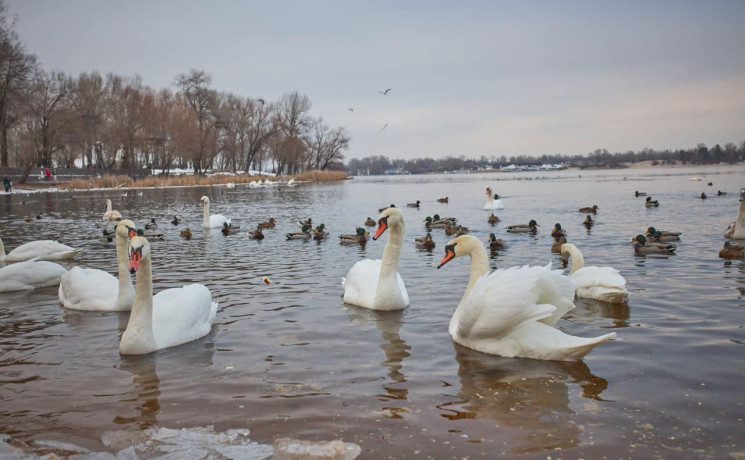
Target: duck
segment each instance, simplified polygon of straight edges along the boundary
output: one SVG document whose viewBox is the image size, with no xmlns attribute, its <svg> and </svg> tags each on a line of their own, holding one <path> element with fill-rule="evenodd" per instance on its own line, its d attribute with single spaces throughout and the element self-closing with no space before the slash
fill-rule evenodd
<svg viewBox="0 0 745 460">
<path fill-rule="evenodd" d="M 271 217 L 266 221 L 262 222 L 258 224 L 258 228 L 262 229 L 271 228 L 275 228 L 276 224 L 275 218 Z"/>
<path fill-rule="evenodd" d="M 664 246 L 657 245 L 653 244 L 647 244 L 646 239 L 643 235 L 638 235 L 633 243 L 635 255 L 639 255 L 662 254 L 669 255 L 674 253 L 676 248 L 674 245 Z"/>
<path fill-rule="evenodd" d="M 415 244 L 416 248 L 421 249 L 425 249 L 430 250 L 435 248 L 435 244 L 430 233 L 428 233 L 424 236 L 419 238 L 415 238 Z"/>
<path fill-rule="evenodd" d="M 499 222 L 500 221 L 499 217 L 495 215 L 493 213 L 488 217 L 487 222 L 491 225 L 493 225 Z"/>
<path fill-rule="evenodd" d="M 307 226 L 311 228 L 313 223 L 312 218 L 308 218 L 308 219 L 304 221 L 302 220 L 298 221 L 298 224 L 300 227 Z"/>
<path fill-rule="evenodd" d="M 645 192 L 639 192 L 638 190 L 634 192 L 636 197 L 642 196 L 646 196 L 648 194 Z"/>
<path fill-rule="evenodd" d="M 565 267 L 571 258 L 572 266 L 569 276 L 574 285 L 576 296 L 580 298 L 592 299 L 609 303 L 627 303 L 629 294 L 625 287 L 626 281 L 619 271 L 611 267 L 585 266 L 583 256 L 580 250 L 572 243 L 565 243 L 561 248 L 561 254 Z"/>
<path fill-rule="evenodd" d="M 115 236 L 115 231 L 110 231 L 106 229 L 103 229 L 102 232 L 101 240 L 107 242 L 112 242 Z"/>
<path fill-rule="evenodd" d="M 720 190 L 718 190 L 717 193 L 718 196 L 727 195 L 727 192 L 723 192 Z"/>
<path fill-rule="evenodd" d="M 732 243 L 728 241 L 725 241 L 722 250 L 720 250 L 719 255 L 720 258 L 731 259 L 741 259 L 745 258 L 745 246 L 738 244 Z"/>
<path fill-rule="evenodd" d="M 367 217 L 367 218 L 365 221 L 364 225 L 370 227 L 375 226 L 377 225 L 375 221 L 371 217 Z"/>
<path fill-rule="evenodd" d="M 171 221 L 171 223 L 174 225 L 180 225 L 178 224 L 182 221 L 176 216 L 175 215 Z"/>
<path fill-rule="evenodd" d="M 648 236 L 653 235 L 659 231 L 661 235 L 666 236 L 678 237 L 683 234 L 679 231 L 673 231 L 659 230 L 654 227 L 648 227 L 647 231 L 646 232 L 646 236 Z"/>
<path fill-rule="evenodd" d="M 651 197 L 647 197 L 645 201 L 645 206 L 648 207 L 658 207 L 659 205 L 658 201 L 656 200 L 652 200 L 652 198 Z"/>
<path fill-rule="evenodd" d="M 183 229 L 185 230 L 180 231 L 179 236 L 188 240 L 190 240 L 192 236 L 192 232 L 191 232 L 190 228 Z"/>
<path fill-rule="evenodd" d="M 504 206 L 502 202 L 499 198 L 498 194 L 493 194 L 491 187 L 487 187 L 486 190 L 487 201 L 484 207 L 485 210 L 493 210 L 504 209 Z"/>
<path fill-rule="evenodd" d="M 41 212 L 37 214 L 35 218 L 37 220 L 41 220 L 43 218 L 43 214 Z M 116 220 L 115 218 L 114 220 Z"/>
<path fill-rule="evenodd" d="M 738 212 L 735 221 L 731 222 L 727 228 L 724 233 L 724 238 L 735 239 L 745 239 L 745 200 L 742 200 L 739 205 Z"/>
<path fill-rule="evenodd" d="M 469 232 L 469 228 L 459 225 L 455 225 L 449 222 L 451 221 L 446 221 L 445 230 L 445 234 L 449 236 L 465 234 Z"/>
<path fill-rule="evenodd" d="M 17 247 L 6 254 L 4 245 L 2 239 L 0 239 L 0 262 L 9 263 L 20 262 L 33 259 L 50 261 L 70 259 L 75 257 L 81 250 L 58 242 L 53 240 L 38 240 L 25 243 Z"/>
<path fill-rule="evenodd" d="M 122 335 L 119 347 L 120 355 L 140 355 L 190 342 L 208 334 L 216 315 L 218 304 L 212 301 L 212 294 L 206 286 L 196 283 L 177 288 L 166 289 L 153 296 L 151 260 L 152 254 L 150 244 L 145 237 L 135 237 L 130 240 L 129 254 L 130 258 L 129 269 L 131 274 L 135 274 L 137 282 L 134 300 L 126 329 Z"/>
<path fill-rule="evenodd" d="M 555 238 L 556 239 L 567 236 L 566 235 L 566 234 L 562 228 L 560 223 L 556 223 L 553 229 L 552 230 L 551 236 Z"/>
<path fill-rule="evenodd" d="M 256 229 L 257 230 L 249 231 L 248 234 L 249 238 L 259 240 L 264 239 L 264 235 L 262 229 L 261 224 L 259 224 Z"/>
<path fill-rule="evenodd" d="M 652 242 L 648 240 L 645 235 L 638 235 L 631 239 L 631 243 L 638 242 L 645 246 L 655 246 L 667 249 L 672 248 L 674 249 L 676 246 L 670 243 L 656 242 Z M 642 236 L 643 240 L 639 238 Z"/>
<path fill-rule="evenodd" d="M 527 225 L 514 225 L 508 226 L 506 231 L 512 233 L 525 233 L 529 232 L 532 233 L 536 233 L 538 225 L 535 220 L 530 220 Z"/>
<path fill-rule="evenodd" d="M 457 257 L 469 255 L 471 267 L 469 281 L 464 294 L 450 321 L 449 332 L 454 342 L 479 352 L 511 358 L 524 358 L 571 361 L 578 360 L 588 354 L 594 347 L 615 337 L 614 332 L 593 338 L 585 338 L 568 335 L 554 327 L 560 318 L 574 307 L 575 290 L 572 281 L 558 271 L 551 270 L 551 266 L 527 266 L 499 269 L 490 273 L 486 249 L 477 239 L 469 235 L 462 235 L 451 240 L 445 247 L 445 254 L 437 269 Z"/>
<path fill-rule="evenodd" d="M 116 246 L 116 257 L 118 278 L 103 270 L 90 268 L 74 267 L 62 276 L 59 284 L 58 295 L 60 305 L 68 309 L 90 311 L 126 311 L 131 309 L 135 296 L 135 292 L 129 270 L 127 249 L 131 238 L 136 236 L 136 230 L 133 221 L 124 219 L 118 223 L 115 230 Z"/>
<path fill-rule="evenodd" d="M 449 199 L 446 195 L 446 197 L 439 198 L 438 197 L 437 202 L 442 203 L 448 203 L 449 201 Z"/>
<path fill-rule="evenodd" d="M 25 218 L 26 223 L 27 222 L 32 222 L 34 221 L 34 217 L 30 215 Z"/>
<path fill-rule="evenodd" d="M 106 199 L 106 211 L 103 216 L 103 221 L 118 221 L 122 220 L 122 216 L 120 212 L 116 210 L 112 210 L 112 203 L 110 199 Z M 38 215 L 36 219 L 40 218 Z"/>
<path fill-rule="evenodd" d="M 145 229 L 153 229 L 158 228 L 157 222 L 156 222 L 155 218 L 151 218 L 149 224 L 148 222 L 145 226 Z"/>
<path fill-rule="evenodd" d="M 680 241 L 679 237 L 675 235 L 663 235 L 660 231 L 656 231 L 651 235 L 647 235 L 649 241 L 653 243 L 671 242 L 675 242 Z"/>
<path fill-rule="evenodd" d="M 366 244 L 369 233 L 362 227 L 357 227 L 354 234 L 345 234 L 339 235 L 340 243 L 343 244 Z"/>
<path fill-rule="evenodd" d="M 407 203 L 407 207 L 418 208 L 420 207 L 420 203 L 422 203 L 418 200 L 414 203 Z"/>
<path fill-rule="evenodd" d="M 303 225 L 300 232 L 292 232 L 286 234 L 286 240 L 292 240 L 299 239 L 306 240 L 311 238 L 310 228 L 312 228 L 308 225 Z"/>
<path fill-rule="evenodd" d="M 559 238 L 555 240 L 555 241 L 551 247 L 551 252 L 554 253 L 559 253 L 561 252 L 561 248 L 563 244 L 567 243 L 567 239 L 563 236 Z"/>
<path fill-rule="evenodd" d="M 210 215 L 210 199 L 206 196 L 202 196 L 200 199 L 203 205 L 203 219 L 202 228 L 222 228 L 224 223 L 231 224 L 231 220 L 223 215 L 220 214 Z"/>
<path fill-rule="evenodd" d="M 163 233 L 152 232 L 146 232 L 142 229 L 140 228 L 136 230 L 136 235 L 139 236 L 143 236 L 150 239 L 164 240 L 165 238 Z"/>
<path fill-rule="evenodd" d="M 699 196 L 700 199 L 706 199 L 707 197 L 707 196 L 703 191 Z"/>
<path fill-rule="evenodd" d="M 395 207 L 395 204 L 391 204 L 387 207 L 380 208 L 379 207 L 378 212 L 381 213 L 385 210 L 389 208 L 391 208 Z M 376 224 L 377 226 L 377 223 Z"/>
<path fill-rule="evenodd" d="M 506 248 L 506 244 L 502 239 L 498 239 L 495 234 L 496 233 L 490 233 L 489 237 L 488 237 L 487 241 L 489 244 L 489 248 L 493 251 Z"/>
<path fill-rule="evenodd" d="M 583 222 L 583 225 L 589 228 L 590 227 L 591 227 L 594 225 L 594 221 L 590 215 L 588 214 Z"/>
<path fill-rule="evenodd" d="M 434 214 L 432 217 L 434 223 L 445 222 L 451 222 L 449 223 L 454 224 L 457 222 L 457 218 L 453 217 L 442 217 L 438 214 Z"/>
<path fill-rule="evenodd" d="M 426 229 L 430 229 L 445 228 L 448 224 L 448 223 L 452 224 L 453 222 L 444 221 L 440 220 L 436 221 L 431 217 L 429 216 L 424 219 Z"/>
<path fill-rule="evenodd" d="M 321 240 L 326 239 L 329 234 L 329 232 L 325 230 L 325 224 L 322 223 L 314 229 L 313 234 L 313 239 L 316 240 Z"/>
<path fill-rule="evenodd" d="M 227 222 L 224 222 L 221 231 L 223 235 L 228 235 L 236 233 L 241 228 L 238 226 L 233 226 Z"/>
<path fill-rule="evenodd" d="M 589 213 L 596 214 L 598 210 L 599 209 L 597 205 L 594 205 L 590 207 L 583 207 L 578 210 L 579 212 L 584 213 Z"/>
<path fill-rule="evenodd" d="M 66 273 L 66 269 L 57 263 L 39 260 L 35 258 L 4 266 L 0 268 L 0 292 L 6 292 L 27 290 L 58 285 L 63 274 Z"/>
<path fill-rule="evenodd" d="M 370 309 L 384 311 L 401 310 L 409 306 L 409 296 L 404 282 L 397 270 L 405 229 L 404 214 L 397 208 L 391 207 L 381 213 L 378 220 L 378 227 L 372 240 L 377 240 L 389 228 L 390 234 L 383 253 L 382 260 L 364 259 L 356 262 L 342 280 L 343 294 L 343 299 L 345 303 Z"/>
</svg>

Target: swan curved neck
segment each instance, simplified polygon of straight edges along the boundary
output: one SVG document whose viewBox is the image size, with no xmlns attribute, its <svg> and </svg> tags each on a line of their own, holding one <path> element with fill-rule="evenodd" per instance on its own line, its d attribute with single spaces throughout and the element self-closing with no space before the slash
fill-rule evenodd
<svg viewBox="0 0 745 460">
<path fill-rule="evenodd" d="M 470 244 L 467 246 L 465 254 L 468 254 L 470 258 L 470 269 L 469 282 L 465 292 L 461 301 L 462 305 L 463 300 L 467 298 L 476 282 L 483 276 L 489 272 L 489 268 L 488 257 L 485 248 L 480 244 Z"/>
<path fill-rule="evenodd" d="M 209 201 L 205 201 L 207 202 L 203 202 L 203 227 L 209 227 L 210 225 L 210 218 Z"/>
<path fill-rule="evenodd" d="M 397 278 L 396 278 L 401 247 L 405 230 L 404 226 L 402 223 L 390 226 L 389 237 L 384 250 L 381 262 L 381 267 L 379 279 L 379 286 L 382 282 L 392 280 L 397 283 Z"/>
<path fill-rule="evenodd" d="M 126 294 L 130 293 L 129 299 L 132 299 L 133 288 L 131 276 L 128 267 L 128 237 L 120 235 L 117 230 L 116 239 L 116 247 L 119 289 L 118 290 L 117 304 L 121 300 L 123 301 Z"/>
<path fill-rule="evenodd" d="M 107 212 L 111 212 L 112 210 L 112 204 L 111 200 L 108 200 L 107 198 L 106 203 Z"/>
<path fill-rule="evenodd" d="M 574 274 L 578 270 L 584 267 L 584 259 L 582 254 L 576 246 L 569 244 L 565 244 L 563 247 L 569 254 L 572 260 L 572 267 L 570 271 L 570 275 Z"/>
<path fill-rule="evenodd" d="M 139 354 L 148 353 L 156 349 L 155 341 L 153 333 L 153 295 L 150 256 L 142 259 L 136 276 L 137 282 L 134 301 L 128 323 L 127 328 L 122 336 L 120 347 L 120 352 L 127 354 Z"/>
<path fill-rule="evenodd" d="M 0 238 L 0 261 L 5 259 L 6 258 L 6 254 L 3 241 Z"/>
<path fill-rule="evenodd" d="M 735 221 L 735 227 L 733 235 L 733 239 L 745 239 L 745 199 L 740 204 L 737 217 Z"/>
</svg>

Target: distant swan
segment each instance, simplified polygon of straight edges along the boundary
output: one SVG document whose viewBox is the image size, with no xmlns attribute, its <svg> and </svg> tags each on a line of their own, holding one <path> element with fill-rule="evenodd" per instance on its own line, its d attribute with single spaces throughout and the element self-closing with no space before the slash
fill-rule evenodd
<svg viewBox="0 0 745 460">
<path fill-rule="evenodd" d="M 627 302 L 629 294 L 625 287 L 626 281 L 619 271 L 611 267 L 584 266 L 584 259 L 580 250 L 574 244 L 566 243 L 561 246 L 561 254 L 564 262 L 568 263 L 569 256 L 572 260 L 572 266 L 569 277 L 574 284 L 577 297 L 586 298 L 612 303 L 623 303 Z"/>
<path fill-rule="evenodd" d="M 128 355 L 146 354 L 161 349 L 178 345 L 195 340 L 209 333 L 216 314 L 217 303 L 212 302 L 212 296 L 208 288 L 201 284 L 192 284 L 179 288 L 165 289 L 153 297 L 150 244 L 145 237 L 133 237 L 130 242 L 130 273 L 136 273 L 137 281 L 135 297 L 127 327 L 122 336 L 119 348 L 121 354 Z"/>
<path fill-rule="evenodd" d="M 52 240 L 40 240 L 28 242 L 21 245 L 11 251 L 6 255 L 4 245 L 0 238 L 0 262 L 10 263 L 15 262 L 19 262 L 33 259 L 44 260 L 59 260 L 68 259 L 73 257 L 82 249 L 76 249 Z"/>
<path fill-rule="evenodd" d="M 106 211 L 103 217 L 103 221 L 117 221 L 122 219 L 122 216 L 120 212 L 116 210 L 112 210 L 112 203 L 110 199 L 106 199 Z"/>
<path fill-rule="evenodd" d="M 508 357 L 518 357 L 553 360 L 578 360 L 590 352 L 592 348 L 615 337 L 615 332 L 594 338 L 582 338 L 566 334 L 552 326 L 567 312 L 573 308 L 574 288 L 571 281 L 559 272 L 550 270 L 550 264 L 544 267 L 534 266 L 513 267 L 490 272 L 485 248 L 477 239 L 469 235 L 462 235 L 448 242 L 445 255 L 438 268 L 458 256 L 469 255 L 471 259 L 471 268 L 468 286 L 450 321 L 449 332 L 455 342 L 480 352 Z"/>
<path fill-rule="evenodd" d="M 498 198 L 498 194 L 493 196 L 492 189 L 489 187 L 486 188 L 487 202 L 484 207 L 485 210 L 493 210 L 504 209 L 504 205 L 502 203 L 501 199 Z"/>
<path fill-rule="evenodd" d="M 220 214 L 210 215 L 210 199 L 206 196 L 202 196 L 200 200 L 203 204 L 203 228 L 222 228 L 224 223 L 231 224 L 231 220 L 224 216 Z"/>
<path fill-rule="evenodd" d="M 342 285 L 344 290 L 343 299 L 345 303 L 351 304 L 374 310 L 401 310 L 409 305 L 409 297 L 403 280 L 397 271 L 398 265 L 405 229 L 403 213 L 397 208 L 387 208 L 380 214 L 378 228 L 372 239 L 376 240 L 390 227 L 390 234 L 383 253 L 382 260 L 364 259 L 356 262 L 342 281 Z"/>
<path fill-rule="evenodd" d="M 86 268 L 74 267 L 62 276 L 59 286 L 58 294 L 60 304 L 66 308 L 78 310 L 93 311 L 125 311 L 131 309 L 135 293 L 128 267 L 128 260 L 127 249 L 130 237 L 136 236 L 135 225 L 131 220 L 123 220 L 116 226 L 116 253 L 118 278 L 103 270 Z"/>
<path fill-rule="evenodd" d="M 34 259 L 8 265 L 0 268 L 0 292 L 4 292 L 24 290 L 57 285 L 60 281 L 61 276 L 66 272 L 65 268 L 54 262 L 42 261 Z"/>
</svg>

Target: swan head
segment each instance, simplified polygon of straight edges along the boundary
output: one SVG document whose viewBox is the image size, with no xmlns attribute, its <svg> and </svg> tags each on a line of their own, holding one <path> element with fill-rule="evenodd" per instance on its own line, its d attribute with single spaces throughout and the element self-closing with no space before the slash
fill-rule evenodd
<svg viewBox="0 0 745 460">
<path fill-rule="evenodd" d="M 135 225 L 131 220 L 126 219 L 119 222 L 116 227 L 116 235 L 123 238 L 128 239 L 135 237 L 137 233 Z"/>
<path fill-rule="evenodd" d="M 473 244 L 481 245 L 478 239 L 470 235 L 461 235 L 449 241 L 445 247 L 445 255 L 437 267 L 438 269 L 456 257 L 466 255 L 472 252 Z"/>
<path fill-rule="evenodd" d="M 129 270 L 131 274 L 135 274 L 140 267 L 142 260 L 150 257 L 150 245 L 147 239 L 138 235 L 130 240 L 129 257 L 130 261 Z"/>
<path fill-rule="evenodd" d="M 204 204 L 209 204 L 210 200 L 207 196 L 202 196 L 200 199 L 200 201 Z"/>
<path fill-rule="evenodd" d="M 569 258 L 571 254 L 570 252 L 572 248 L 576 249 L 576 248 L 573 244 L 569 243 L 568 244 L 564 238 L 564 243 L 562 244 L 560 248 L 560 252 L 562 260 L 562 264 L 563 268 L 568 266 Z"/>
<path fill-rule="evenodd" d="M 397 208 L 391 207 L 384 210 L 380 215 L 378 221 L 378 228 L 372 240 L 377 240 L 389 227 L 396 226 L 403 226 L 404 222 L 403 213 Z"/>
<path fill-rule="evenodd" d="M 487 187 L 486 190 L 486 195 L 490 197 L 491 197 L 492 193 L 492 189 L 489 187 Z"/>
</svg>

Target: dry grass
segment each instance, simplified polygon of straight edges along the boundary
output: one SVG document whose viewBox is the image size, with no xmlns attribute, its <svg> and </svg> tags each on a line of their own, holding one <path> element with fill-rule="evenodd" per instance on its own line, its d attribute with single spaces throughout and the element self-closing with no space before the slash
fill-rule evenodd
<svg viewBox="0 0 745 460">
<path fill-rule="evenodd" d="M 193 175 L 159 176 L 149 176 L 138 181 L 128 176 L 105 175 L 101 177 L 94 177 L 83 179 L 75 179 L 58 185 L 60 189 L 71 190 L 81 190 L 99 188 L 146 188 L 157 187 L 221 185 L 229 183 L 242 184 L 265 179 L 273 181 L 277 178 L 264 176 L 226 175 L 209 176 Z M 309 171 L 293 176 L 284 176 L 285 181 L 293 178 L 299 182 L 321 182 L 346 180 L 347 174 L 342 171 Z"/>
</svg>

